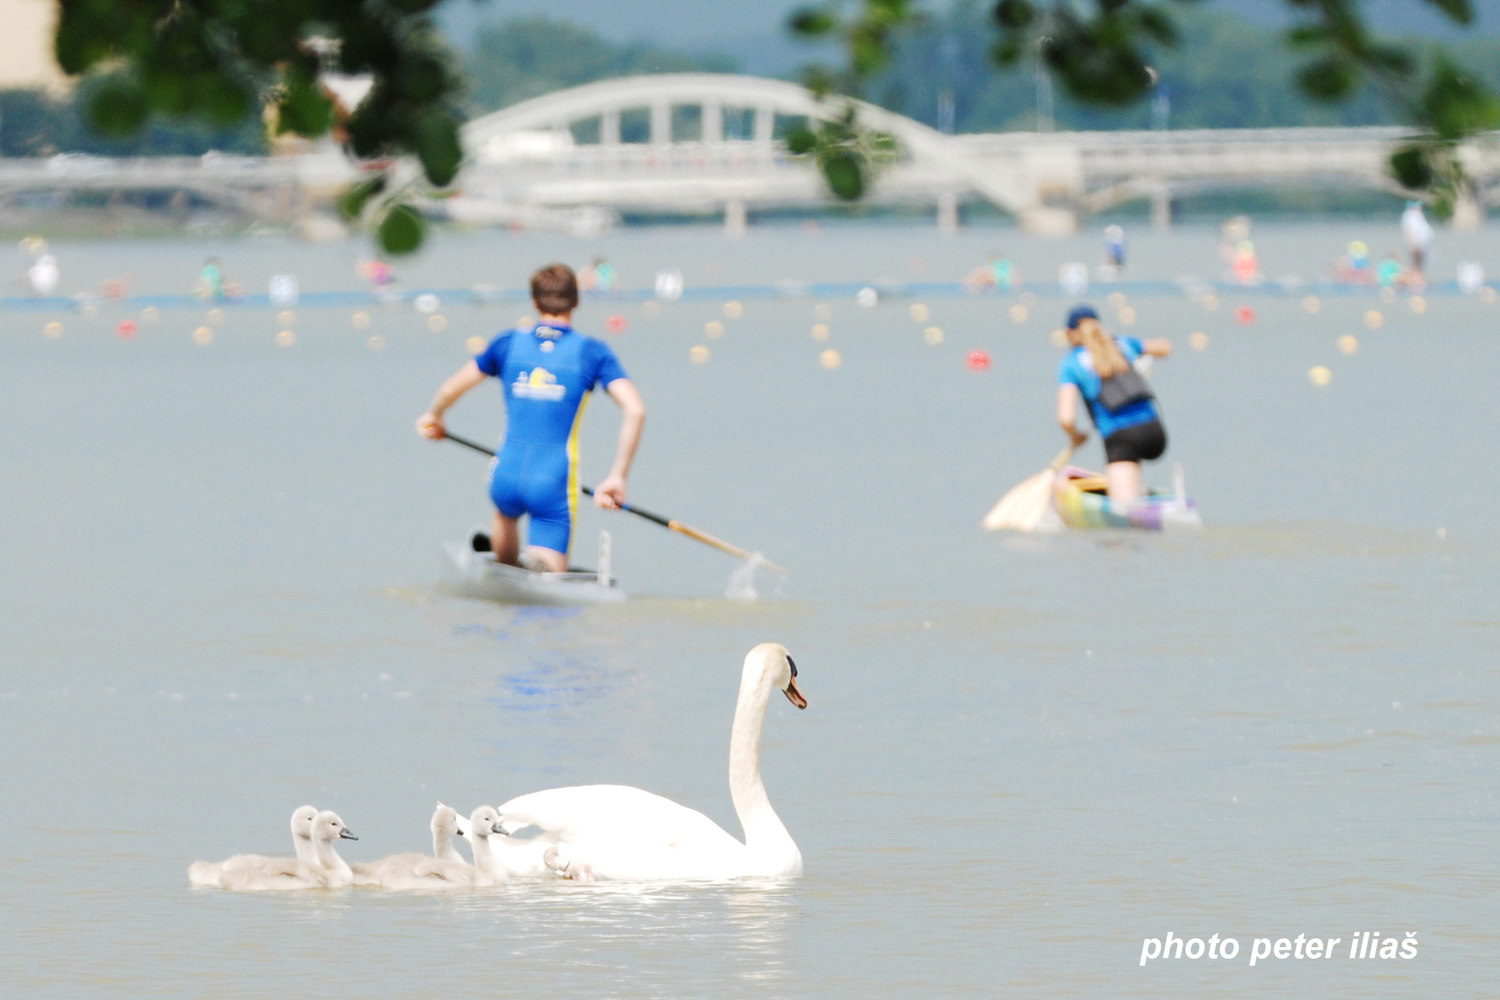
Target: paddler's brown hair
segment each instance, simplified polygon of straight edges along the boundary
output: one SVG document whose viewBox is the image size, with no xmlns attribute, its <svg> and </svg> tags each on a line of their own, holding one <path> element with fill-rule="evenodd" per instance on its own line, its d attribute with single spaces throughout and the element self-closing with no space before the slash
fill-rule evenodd
<svg viewBox="0 0 1500 1000">
<path fill-rule="evenodd" d="M 1096 373 L 1102 380 L 1124 373 L 1130 366 L 1114 339 L 1106 333 L 1097 319 L 1085 318 L 1079 322 L 1078 329 L 1082 344 L 1089 352 Z"/>
<path fill-rule="evenodd" d="M 534 303 L 540 312 L 553 315 L 567 314 L 575 309 L 579 301 L 577 281 L 574 271 L 565 264 L 553 263 L 535 272 L 531 279 L 531 292 Z"/>
</svg>

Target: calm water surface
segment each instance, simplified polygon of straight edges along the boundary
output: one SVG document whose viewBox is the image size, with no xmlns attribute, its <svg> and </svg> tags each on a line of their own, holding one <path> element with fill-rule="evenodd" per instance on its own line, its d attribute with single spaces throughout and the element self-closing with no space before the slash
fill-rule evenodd
<svg viewBox="0 0 1500 1000">
<path fill-rule="evenodd" d="M 746 302 L 744 317 L 726 320 L 718 303 L 588 305 L 579 325 L 597 331 L 612 311 L 630 322 L 615 344 L 652 412 L 631 487 L 635 500 L 768 555 L 794 574 L 756 603 L 721 599 L 732 561 L 624 515 L 584 515 L 582 551 L 608 526 L 629 604 L 578 611 L 509 608 L 451 598 L 436 588 L 439 544 L 485 516 L 484 461 L 410 429 L 438 382 L 464 360 L 464 340 L 511 324 L 517 308 L 444 302 L 447 329 L 434 335 L 411 310 L 374 308 L 370 330 L 354 330 L 348 309 L 230 310 L 208 347 L 191 342 L 201 312 L 168 310 L 128 342 L 112 334 L 124 311 L 62 316 L 63 337 L 43 338 L 44 314 L 1 313 L 0 580 L 0 973 L 9 996 L 670 996 L 1494 996 L 1499 904 L 1500 519 L 1494 516 L 1498 305 L 1434 295 L 1425 314 L 1371 297 L 1328 297 L 1314 316 L 1296 298 L 1255 297 L 1256 323 L 1237 325 L 1231 295 L 1214 312 L 1184 298 L 1139 298 L 1134 333 L 1173 337 L 1179 353 L 1154 371 L 1172 443 L 1210 528 L 1198 536 L 987 537 L 977 521 L 1006 488 L 1043 466 L 1062 442 L 1050 419 L 1061 298 L 1043 297 L 1018 324 L 1003 299 L 935 300 L 920 324 L 900 299 L 869 309 L 834 300 L 828 345 L 810 338 L 816 301 Z M 338 810 L 361 839 L 344 853 L 357 860 L 423 847 L 436 798 L 465 810 L 541 787 L 603 781 L 638 784 L 698 808 L 738 833 L 725 782 L 728 727 L 744 651 L 773 638 L 797 655 L 809 710 L 775 702 L 767 723 L 766 786 L 806 857 L 806 877 L 786 883 L 661 888 L 534 883 L 446 898 L 349 891 L 264 897 L 189 890 L 185 865 L 246 850 L 285 852 L 286 816 L 303 801 Z M 1037 242 L 1009 233 L 868 228 L 759 231 L 738 242 L 703 231 L 629 232 L 589 243 L 542 236 L 445 236 L 401 277 L 408 286 L 518 285 L 537 263 L 608 253 L 628 286 L 677 265 L 691 285 L 796 280 L 956 279 L 997 248 L 1038 280 L 1068 259 L 1097 259 L 1096 238 Z M 65 292 L 124 274 L 136 292 L 182 292 L 208 252 L 251 289 L 290 269 L 306 290 L 358 288 L 357 247 L 247 242 L 60 246 Z M 1348 238 L 1398 246 L 1394 224 L 1261 227 L 1256 240 L 1268 272 L 1315 277 Z M 1216 231 L 1186 228 L 1133 243 L 1136 277 L 1217 276 Z M 1236 937 L 1238 959 L 1138 963 L 1143 937 Z M 1334 960 L 1248 962 L 1252 938 L 1342 937 Z M 606 471 L 618 419 L 606 400 L 588 414 L 585 481 Z M 1421 941 L 1413 961 L 1344 958 L 1349 938 L 1361 930 Z M 501 410 L 492 386 L 455 408 L 453 429 L 493 441 Z M 1473 257 L 1500 273 L 1493 232 L 1439 238 L 1439 270 Z M 975 347 L 995 360 L 983 373 L 963 367 Z M 1315 363 L 1334 372 L 1325 389 L 1306 379 Z"/>
</svg>

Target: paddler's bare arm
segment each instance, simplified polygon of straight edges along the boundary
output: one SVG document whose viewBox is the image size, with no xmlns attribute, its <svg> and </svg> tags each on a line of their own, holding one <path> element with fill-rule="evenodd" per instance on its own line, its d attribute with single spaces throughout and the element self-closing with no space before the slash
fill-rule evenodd
<svg viewBox="0 0 1500 1000">
<path fill-rule="evenodd" d="M 446 435 L 442 418 L 445 411 L 450 407 L 466 392 L 482 382 L 487 378 L 474 361 L 471 361 L 442 384 L 428 411 L 418 418 L 416 425 L 418 432 L 429 439 L 440 440 Z"/>
<path fill-rule="evenodd" d="M 632 461 L 640 440 L 646 414 L 644 404 L 639 393 L 631 380 L 620 378 L 609 383 L 605 390 L 622 409 L 622 422 L 614 464 L 608 476 L 594 488 L 594 499 L 596 506 L 608 509 L 617 509 L 626 502 L 626 481 Z"/>
<path fill-rule="evenodd" d="M 1087 440 L 1088 434 L 1077 427 L 1077 415 L 1079 398 L 1079 391 L 1075 385 L 1068 383 L 1059 386 L 1057 406 L 1057 421 L 1076 448 Z"/>
<path fill-rule="evenodd" d="M 1154 357 L 1167 358 L 1172 354 L 1172 343 L 1164 337 L 1143 341 L 1143 352 Z"/>
</svg>

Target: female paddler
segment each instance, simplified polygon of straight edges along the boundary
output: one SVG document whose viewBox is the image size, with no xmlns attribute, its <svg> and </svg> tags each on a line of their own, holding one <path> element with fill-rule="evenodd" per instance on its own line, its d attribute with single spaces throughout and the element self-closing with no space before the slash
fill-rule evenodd
<svg viewBox="0 0 1500 1000">
<path fill-rule="evenodd" d="M 1057 420 L 1076 448 L 1089 437 L 1077 424 L 1080 397 L 1087 403 L 1090 415 L 1102 438 L 1107 460 L 1106 476 L 1109 501 L 1119 507 L 1127 506 L 1143 493 L 1140 462 L 1158 459 L 1166 449 L 1166 435 L 1154 397 L 1142 376 L 1133 367 L 1142 354 L 1164 358 L 1171 354 L 1171 343 L 1164 339 L 1141 340 L 1129 337 L 1114 337 L 1105 332 L 1094 309 L 1082 304 L 1071 311 L 1067 319 L 1068 355 L 1060 362 Z"/>
</svg>

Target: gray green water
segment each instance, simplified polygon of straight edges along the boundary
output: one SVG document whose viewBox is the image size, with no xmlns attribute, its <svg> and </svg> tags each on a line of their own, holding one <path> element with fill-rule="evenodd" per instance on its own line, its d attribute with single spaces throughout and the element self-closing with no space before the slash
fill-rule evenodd
<svg viewBox="0 0 1500 1000">
<path fill-rule="evenodd" d="M 732 561 L 644 522 L 587 512 L 582 537 L 609 526 L 629 604 L 574 612 L 509 608 L 451 598 L 436 589 L 439 544 L 485 515 L 482 459 L 416 438 L 411 424 L 472 337 L 508 325 L 517 309 L 444 303 L 448 329 L 433 335 L 412 311 L 375 309 L 370 330 L 353 330 L 348 309 L 297 310 L 295 347 L 275 347 L 275 312 L 231 310 L 208 347 L 191 342 L 202 313 L 167 311 L 127 342 L 111 332 L 122 312 L 62 317 L 62 337 L 42 337 L 43 314 L 0 314 L 0 649 L 0 979 L 8 996 L 786 996 L 1494 996 L 1500 868 L 1500 681 L 1495 376 L 1500 305 L 1434 295 L 1425 314 L 1374 299 L 1328 298 L 1314 317 L 1295 299 L 1256 298 L 1257 323 L 1239 326 L 1228 295 L 1215 312 L 1179 298 L 1141 298 L 1134 332 L 1173 337 L 1179 353 L 1154 371 L 1173 444 L 1210 527 L 1200 535 L 985 536 L 977 522 L 1004 489 L 1043 466 L 1063 442 L 1050 420 L 1060 300 L 1046 298 L 1018 325 L 996 299 L 931 301 L 928 323 L 913 322 L 907 303 L 830 302 L 829 344 L 811 340 L 815 301 L 749 302 L 738 320 L 712 302 L 586 308 L 585 329 L 618 310 L 631 325 L 614 343 L 651 407 L 632 497 L 791 567 L 781 594 L 752 603 L 721 599 Z M 283 851 L 288 813 L 304 801 L 337 810 L 362 839 L 345 853 L 359 860 L 422 847 L 435 798 L 465 810 L 541 787 L 601 781 L 637 784 L 696 807 L 737 832 L 726 789 L 727 732 L 743 652 L 771 638 L 793 650 L 810 709 L 775 704 L 767 723 L 766 786 L 806 858 L 806 877 L 788 884 L 646 889 L 541 882 L 453 898 L 322 892 L 271 898 L 189 890 L 185 865 L 245 850 Z M 704 231 L 627 232 L 592 243 L 540 236 L 445 236 L 401 275 L 406 285 L 518 284 L 537 263 L 608 253 L 629 285 L 678 265 L 690 283 L 957 277 L 998 248 L 1036 279 L 1098 253 L 1095 237 L 1036 242 L 1012 233 L 853 228 L 755 232 L 738 242 Z M 357 247 L 247 242 L 61 245 L 64 292 L 125 274 L 136 292 L 183 292 L 211 251 L 252 291 L 291 270 L 307 289 L 358 288 Z M 1396 247 L 1394 224 L 1263 226 L 1255 235 L 1267 271 L 1313 277 L 1350 237 Z M 1137 277 L 1217 276 L 1216 231 L 1132 234 Z M 1143 938 L 1235 936 L 1238 959 L 1139 962 Z M 1248 962 L 1252 939 L 1343 937 L 1337 959 Z M 1493 232 L 1439 238 L 1439 275 L 1471 257 L 1500 273 Z M 1355 931 L 1419 937 L 1415 960 L 1346 959 Z M 617 420 L 599 400 L 585 429 L 585 479 L 606 469 Z M 501 408 L 487 389 L 454 410 L 452 428 L 492 440 Z M 973 347 L 995 359 L 984 373 L 962 365 Z M 1308 383 L 1313 364 L 1333 370 L 1328 387 Z M 842 353 L 835 371 L 817 363 L 825 345 Z"/>
</svg>

